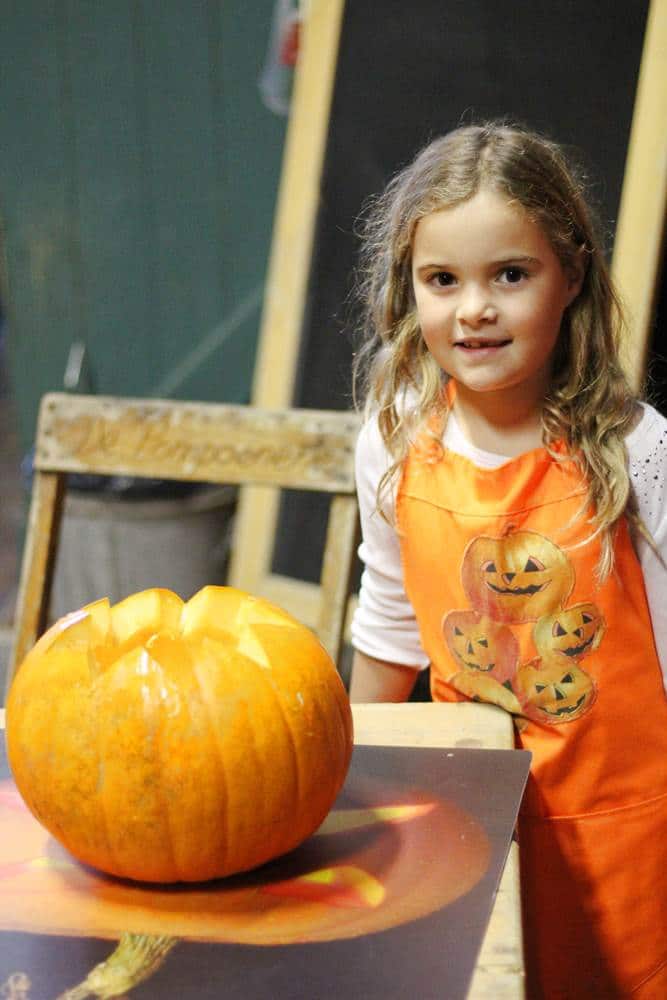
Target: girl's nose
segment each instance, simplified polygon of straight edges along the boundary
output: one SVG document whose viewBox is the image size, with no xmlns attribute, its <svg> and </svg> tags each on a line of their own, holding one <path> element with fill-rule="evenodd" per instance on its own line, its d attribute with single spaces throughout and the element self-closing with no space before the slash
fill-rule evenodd
<svg viewBox="0 0 667 1000">
<path fill-rule="evenodd" d="M 472 287 L 462 291 L 457 308 L 457 319 L 464 324 L 475 327 L 494 322 L 497 317 L 497 312 L 485 289 Z"/>
</svg>

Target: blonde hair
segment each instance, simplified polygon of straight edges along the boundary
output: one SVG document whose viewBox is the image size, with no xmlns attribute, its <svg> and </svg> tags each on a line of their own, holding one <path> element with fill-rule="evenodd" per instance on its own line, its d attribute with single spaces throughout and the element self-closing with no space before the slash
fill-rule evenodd
<svg viewBox="0 0 667 1000">
<path fill-rule="evenodd" d="M 557 144 L 523 127 L 496 122 L 461 127 L 430 143 L 388 185 L 383 193 L 371 202 L 361 221 L 362 248 L 358 287 L 364 312 L 365 342 L 355 358 L 355 392 L 364 391 L 367 412 L 377 412 L 380 431 L 394 462 L 380 484 L 377 500 L 401 467 L 415 434 L 435 412 L 446 415 L 445 376 L 427 350 L 419 328 L 412 288 L 411 269 L 412 242 L 417 222 L 427 214 L 465 202 L 483 188 L 501 194 L 522 207 L 544 232 L 566 273 L 576 274 L 584 262 L 585 272 L 581 291 L 565 312 L 553 362 L 552 383 L 542 408 L 542 438 L 550 451 L 559 439 L 566 443 L 569 456 L 578 464 L 588 486 L 583 510 L 590 510 L 591 537 L 601 536 L 598 576 L 603 581 L 614 566 L 613 541 L 618 520 L 626 513 L 632 526 L 647 535 L 638 517 L 628 475 L 625 438 L 635 418 L 636 400 L 620 367 L 618 345 L 624 330 L 622 311 L 584 193 L 584 184 Z M 411 407 L 400 403 L 410 389 Z"/>
</svg>

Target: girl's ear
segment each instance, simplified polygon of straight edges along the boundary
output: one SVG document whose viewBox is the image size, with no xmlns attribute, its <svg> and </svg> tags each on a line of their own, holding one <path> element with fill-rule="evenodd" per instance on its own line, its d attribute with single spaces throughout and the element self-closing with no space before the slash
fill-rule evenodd
<svg viewBox="0 0 667 1000">
<path fill-rule="evenodd" d="M 585 244 L 579 247 L 574 258 L 567 268 L 568 284 L 568 306 L 572 303 L 580 293 L 586 273 L 588 265 L 588 259 Z"/>
</svg>

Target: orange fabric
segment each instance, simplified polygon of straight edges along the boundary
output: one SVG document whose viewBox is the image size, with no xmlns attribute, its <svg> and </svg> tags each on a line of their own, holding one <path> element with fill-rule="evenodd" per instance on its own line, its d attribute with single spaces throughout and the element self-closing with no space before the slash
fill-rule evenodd
<svg viewBox="0 0 667 1000">
<path fill-rule="evenodd" d="M 625 523 L 619 529 L 616 542 L 616 572 L 599 587 L 594 576 L 600 548 L 596 540 L 576 547 L 591 531 L 579 513 L 585 492 L 574 462 L 556 462 L 541 448 L 492 469 L 480 469 L 464 457 L 423 444 L 410 452 L 399 489 L 397 507 L 406 590 L 418 618 L 422 642 L 432 664 L 432 693 L 435 700 L 474 698 L 495 702 L 516 716 L 518 745 L 533 751 L 533 763 L 520 817 L 524 927 L 529 998 L 598 998 L 635 996 L 644 1000 L 667 996 L 667 705 L 640 569 Z"/>
</svg>

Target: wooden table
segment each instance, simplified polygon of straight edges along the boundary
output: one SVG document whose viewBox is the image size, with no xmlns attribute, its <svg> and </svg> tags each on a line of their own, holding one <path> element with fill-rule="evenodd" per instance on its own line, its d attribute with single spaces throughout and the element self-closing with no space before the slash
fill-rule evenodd
<svg viewBox="0 0 667 1000">
<path fill-rule="evenodd" d="M 506 713 L 492 706 L 464 702 L 453 704 L 422 703 L 353 705 L 356 744 L 363 745 L 378 745 L 440 747 L 471 747 L 491 749 L 510 749 L 514 747 L 512 721 Z M 513 841 L 471 985 L 467 1000 L 521 1000 L 524 996 L 524 981 L 517 845 Z M 4 709 L 0 709 L 0 728 L 4 727 Z"/>
</svg>

